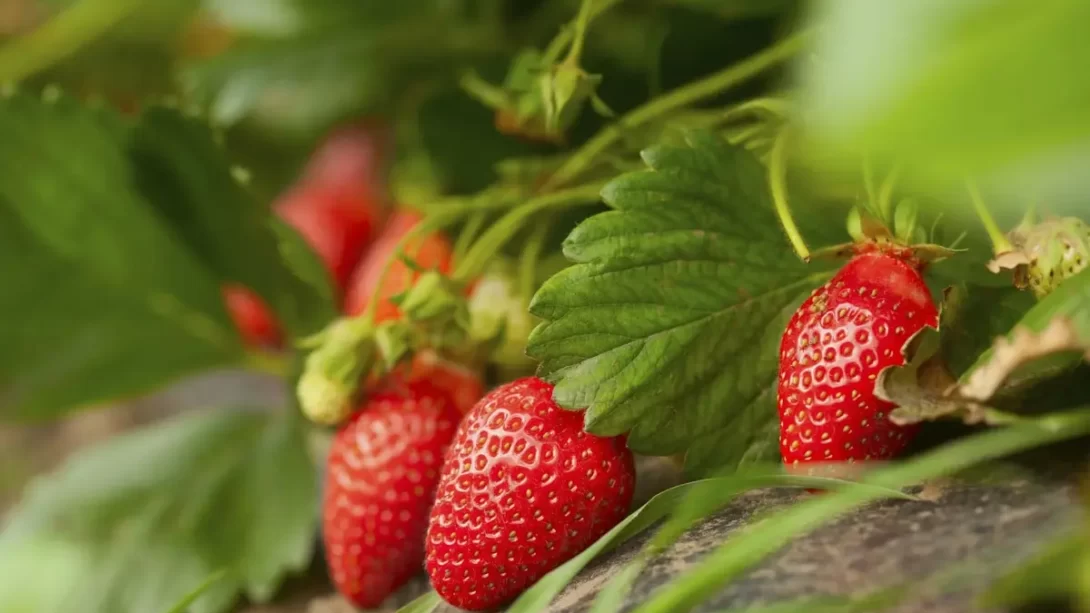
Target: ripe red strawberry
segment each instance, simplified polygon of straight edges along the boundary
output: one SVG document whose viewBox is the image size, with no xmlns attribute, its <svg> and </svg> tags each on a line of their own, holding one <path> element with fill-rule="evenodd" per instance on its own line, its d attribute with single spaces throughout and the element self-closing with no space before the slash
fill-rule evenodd
<svg viewBox="0 0 1090 613">
<path fill-rule="evenodd" d="M 423 559 L 425 530 L 444 456 L 455 433 L 460 415 L 447 395 L 425 380 L 395 385 L 371 395 L 367 402 L 335 435 L 328 461 L 323 504 L 323 539 L 327 563 L 335 586 L 351 603 L 364 608 L 374 608 L 421 569 Z"/>
<path fill-rule="evenodd" d="M 451 400 L 460 413 L 467 413 L 481 398 L 484 394 L 483 382 L 479 373 L 470 367 L 446 359 L 433 350 L 425 349 L 416 352 L 409 363 L 393 373 L 393 377 L 408 381 L 426 380 L 444 392 Z"/>
<path fill-rule="evenodd" d="M 561 409 L 552 399 L 552 385 L 531 376 L 500 386 L 484 397 L 464 418 L 446 459 L 428 529 L 425 567 L 438 594 L 452 605 L 469 610 L 485 610 L 505 603 L 554 568 L 586 548 L 625 517 L 632 497 L 635 477 L 632 455 L 622 437 L 600 438 L 583 432 L 583 413 Z"/>
<path fill-rule="evenodd" d="M 875 250 L 855 256 L 827 283 L 813 292 L 792 317 L 781 341 L 778 392 L 781 455 L 787 465 L 816 462 L 829 463 L 887 459 L 901 452 L 915 434 L 917 428 L 895 426 L 887 417 L 893 405 L 874 396 L 875 381 L 881 369 L 904 364 L 903 347 L 924 326 L 937 327 L 938 312 L 914 262 Z"/>
<path fill-rule="evenodd" d="M 256 293 L 245 287 L 233 284 L 223 286 L 222 291 L 228 313 L 234 322 L 246 345 L 271 347 L 280 344 L 281 333 L 277 322 L 264 302 Z"/>
<path fill-rule="evenodd" d="M 295 188 L 284 195 L 274 206 L 275 213 L 297 230 L 325 263 L 338 289 L 343 292 L 359 259 L 370 244 L 381 217 L 381 208 L 377 203 L 314 183 L 308 183 Z"/>
<path fill-rule="evenodd" d="M 423 218 L 415 212 L 400 211 L 391 215 L 385 227 L 353 274 L 346 291 L 345 311 L 352 316 L 363 312 L 372 294 L 377 292 L 381 295 L 375 318 L 376 322 L 397 318 L 400 312 L 390 298 L 408 290 L 420 275 L 400 260 L 395 260 L 380 287 L 380 282 L 384 268 L 394 253 L 399 241 Z M 452 265 L 452 247 L 448 239 L 440 233 L 433 233 L 422 237 L 407 249 L 407 254 L 423 269 L 437 269 L 444 273 L 449 273 Z"/>
<path fill-rule="evenodd" d="M 316 184 L 350 195 L 372 199 L 378 198 L 382 192 L 376 186 L 385 186 L 387 182 L 384 174 L 391 155 L 392 135 L 386 127 L 374 121 L 365 121 L 354 124 L 338 127 L 326 136 L 315 149 L 304 169 L 301 179 L 305 183 Z"/>
</svg>

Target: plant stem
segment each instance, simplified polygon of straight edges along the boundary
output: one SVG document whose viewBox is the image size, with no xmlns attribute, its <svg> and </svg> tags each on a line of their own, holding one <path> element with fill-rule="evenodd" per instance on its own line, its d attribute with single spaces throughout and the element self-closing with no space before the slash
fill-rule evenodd
<svg viewBox="0 0 1090 613">
<path fill-rule="evenodd" d="M 38 28 L 0 47 L 0 82 L 16 82 L 48 68 L 74 53 L 103 34 L 142 5 L 142 0 L 80 0 Z"/>
<path fill-rule="evenodd" d="M 452 260 L 456 263 L 462 260 L 488 218 L 486 212 L 477 212 L 470 216 L 458 237 L 453 248 L 453 255 Z"/>
<path fill-rule="evenodd" d="M 537 225 L 528 239 L 520 258 L 519 285 L 521 297 L 527 300 L 533 297 L 537 273 L 537 265 L 544 247 L 545 240 L 548 234 L 551 224 L 546 221 Z"/>
<path fill-rule="evenodd" d="M 579 11 L 574 24 L 574 30 L 572 43 L 569 49 L 565 62 L 573 66 L 578 66 L 579 64 L 585 40 L 586 32 L 588 26 L 591 19 L 591 8 L 595 0 L 582 0 Z"/>
<path fill-rule="evenodd" d="M 458 266 L 453 276 L 454 280 L 463 282 L 479 274 L 488 260 L 519 230 L 526 219 L 539 212 L 545 210 L 595 202 L 600 199 L 600 192 L 606 182 L 600 182 L 539 196 L 513 209 L 493 225 L 477 242 Z"/>
<path fill-rule="evenodd" d="M 579 45 L 581 51 L 583 35 L 588 24 L 605 11 L 622 0 L 601 0 L 597 2 L 590 0 L 583 0 L 578 15 L 574 21 L 564 26 L 558 34 L 551 40 L 542 57 L 545 64 L 555 63 L 565 48 L 570 44 Z M 585 20 L 581 27 L 580 20 Z"/>
<path fill-rule="evenodd" d="M 721 93 L 792 57 L 803 48 L 809 37 L 809 32 L 804 30 L 742 61 L 704 79 L 682 86 L 635 109 L 617 121 L 604 128 L 570 157 L 564 165 L 545 182 L 540 191 L 548 191 L 564 185 L 575 179 L 593 163 L 597 156 L 614 144 L 626 131 L 670 112 Z"/>
<path fill-rule="evenodd" d="M 243 361 L 243 366 L 249 370 L 282 378 L 286 378 L 289 374 L 290 366 L 289 360 L 285 355 L 263 351 L 246 351 Z"/>
<path fill-rule="evenodd" d="M 1009 240 L 1003 233 L 987 208 L 976 184 L 971 180 L 967 180 L 966 183 L 973 206 L 993 244 L 993 251 L 995 255 L 1011 251 L 1013 248 Z"/>
<path fill-rule="evenodd" d="M 452 201 L 414 226 L 400 240 L 385 264 L 375 288 L 382 288 L 395 262 L 399 261 L 401 255 L 412 240 L 445 227 L 465 215 L 493 208 L 502 208 L 509 205 L 507 198 L 498 198 L 490 195 L 466 200 L 461 199 Z M 354 320 L 363 325 L 370 326 L 374 324 L 374 318 L 382 293 L 376 290 L 369 298 L 365 310 Z"/>
<path fill-rule="evenodd" d="M 809 261 L 810 253 L 790 211 L 787 192 L 786 177 L 787 170 L 786 155 L 789 130 L 785 128 L 780 131 L 775 140 L 769 158 L 768 166 L 769 186 L 776 213 L 792 246 L 799 258 L 805 261 Z"/>
</svg>

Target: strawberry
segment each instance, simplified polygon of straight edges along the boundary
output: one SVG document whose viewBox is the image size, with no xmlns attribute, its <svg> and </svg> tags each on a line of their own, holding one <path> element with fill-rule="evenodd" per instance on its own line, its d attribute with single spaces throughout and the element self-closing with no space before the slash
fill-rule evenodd
<svg viewBox="0 0 1090 613">
<path fill-rule="evenodd" d="M 343 292 L 358 261 L 369 245 L 381 216 L 381 209 L 376 203 L 356 197 L 348 197 L 342 192 L 316 184 L 305 184 L 288 191 L 274 206 L 275 213 L 298 231 L 319 256 L 329 270 L 338 290 Z"/>
<path fill-rule="evenodd" d="M 374 608 L 420 570 L 423 558 L 425 530 L 444 456 L 455 433 L 460 415 L 447 395 L 425 380 L 391 386 L 371 395 L 368 401 L 335 435 L 329 455 L 323 499 L 322 532 L 327 563 L 335 586 L 351 603 L 364 608 Z"/>
<path fill-rule="evenodd" d="M 904 253 L 862 249 L 830 281 L 813 292 L 792 317 L 781 341 L 778 390 L 781 453 L 786 465 L 815 462 L 830 463 L 888 459 L 900 452 L 915 434 L 916 427 L 898 427 L 888 420 L 888 412 L 895 406 L 874 396 L 875 379 L 883 369 L 904 364 L 903 346 L 925 326 L 937 327 L 938 314 L 915 260 Z"/>
<path fill-rule="evenodd" d="M 264 302 L 256 293 L 246 287 L 234 284 L 227 284 L 222 290 L 227 310 L 246 344 L 252 346 L 274 347 L 280 343 L 281 333 L 277 322 Z"/>
<path fill-rule="evenodd" d="M 452 605 L 469 610 L 485 610 L 507 602 L 551 570 L 592 544 L 625 516 L 632 498 L 635 478 L 633 458 L 622 437 L 600 438 L 583 432 L 583 413 L 561 409 L 552 399 L 553 386 L 533 376 L 502 385 L 485 396 L 463 419 L 445 462 L 428 528 L 425 567 L 438 594 Z"/>
<path fill-rule="evenodd" d="M 416 352 L 409 363 L 394 373 L 394 378 L 399 377 L 408 382 L 423 380 L 429 381 L 444 392 L 451 400 L 460 413 L 466 413 L 477 403 L 484 394 L 483 382 L 479 373 L 472 368 L 444 358 L 433 350 L 425 349 Z"/>
<path fill-rule="evenodd" d="M 391 156 L 392 134 L 383 126 L 373 121 L 364 121 L 355 124 L 338 127 L 331 132 L 318 144 L 303 170 L 301 182 L 319 185 L 356 198 L 376 199 L 380 195 L 375 186 L 386 186 L 385 167 Z"/>
<path fill-rule="evenodd" d="M 420 275 L 399 259 L 393 262 L 384 281 L 382 275 L 388 261 L 393 257 L 399 241 L 422 219 L 419 214 L 408 211 L 398 211 L 391 216 L 383 230 L 354 272 L 347 288 L 345 299 L 345 311 L 350 315 L 358 315 L 364 311 L 372 294 L 376 292 L 380 295 L 375 321 L 380 322 L 397 318 L 400 312 L 391 298 L 409 289 Z M 452 264 L 452 246 L 445 236 L 437 232 L 421 237 L 406 249 L 407 255 L 423 269 L 437 269 L 446 274 L 450 272 Z"/>
</svg>

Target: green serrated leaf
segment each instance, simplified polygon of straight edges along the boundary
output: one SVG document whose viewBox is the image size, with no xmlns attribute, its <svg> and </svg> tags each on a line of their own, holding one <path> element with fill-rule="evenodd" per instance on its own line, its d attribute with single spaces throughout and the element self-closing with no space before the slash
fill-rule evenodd
<svg viewBox="0 0 1090 613">
<path fill-rule="evenodd" d="M 8 569 L 29 581 L 5 584 L 0 591 L 0 611 L 47 613 L 77 610 L 89 613 L 143 613 L 166 610 L 217 570 L 224 569 L 224 578 L 208 586 L 189 609 L 197 613 L 225 612 L 243 591 L 254 601 L 267 601 L 288 571 L 304 569 L 312 554 L 317 517 L 315 472 L 307 454 L 301 423 L 289 412 L 273 415 L 257 412 L 220 409 L 186 415 L 118 438 L 76 454 L 57 472 L 34 483 L 13 513 L 0 539 L 0 570 Z"/>
<path fill-rule="evenodd" d="M 132 134 L 132 127 L 114 114 L 86 109 L 65 96 L 42 100 L 19 94 L 0 100 L 0 220 L 0 260 L 3 264 L 5 289 L 0 295 L 0 343 L 5 349 L 0 360 L 0 414 L 24 418 L 46 416 L 146 390 L 187 373 L 240 361 L 244 353 L 224 308 L 218 282 L 134 187 L 135 178 L 123 145 Z"/>
<path fill-rule="evenodd" d="M 639 452 L 660 455 L 677 453 L 717 431 L 733 431 L 741 444 L 700 460 L 706 469 L 737 463 L 751 445 L 761 443 L 775 414 L 773 399 L 780 336 L 792 310 L 831 273 L 800 263 L 787 244 L 771 207 L 762 166 L 751 154 L 707 133 L 691 133 L 683 146 L 658 146 L 643 153 L 650 170 L 626 174 L 606 186 L 602 196 L 615 210 L 592 217 L 573 230 L 565 244 L 565 254 L 577 264 L 549 278 L 534 298 L 530 312 L 545 320 L 531 335 L 527 352 L 541 361 L 541 373 L 556 384 L 554 397 L 563 407 L 586 408 L 586 427 L 593 434 L 610 435 L 630 430 L 629 445 Z"/>
<path fill-rule="evenodd" d="M 270 304 L 281 322 L 297 337 L 316 332 L 335 315 L 328 274 L 318 287 L 309 263 L 299 256 L 299 245 L 285 238 L 284 229 L 272 230 L 267 212 L 253 200 L 232 176 L 229 163 L 215 141 L 210 128 L 200 120 L 188 118 L 171 109 L 152 108 L 144 112 L 133 132 L 128 148 L 143 195 L 167 221 L 172 232 L 220 278 L 252 288 Z M 285 262 L 285 255 L 295 261 Z"/>
</svg>

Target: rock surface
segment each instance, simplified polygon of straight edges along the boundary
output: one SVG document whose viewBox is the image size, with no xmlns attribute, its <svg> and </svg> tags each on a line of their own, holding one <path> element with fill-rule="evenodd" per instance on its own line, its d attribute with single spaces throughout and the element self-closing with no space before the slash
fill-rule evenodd
<svg viewBox="0 0 1090 613">
<path fill-rule="evenodd" d="M 704 602 L 697 611 L 742 611 L 749 607 L 826 596 L 861 594 L 910 581 L 909 596 L 887 611 L 934 613 L 974 611 L 974 599 L 997 576 L 1033 555 L 1044 543 L 1071 528 L 1079 516 L 1069 487 L 1018 482 L 1005 485 L 974 486 L 968 485 L 930 486 L 920 493 L 924 500 L 878 502 L 825 526 L 790 545 Z M 803 495 L 786 490 L 765 490 L 744 495 L 730 506 L 696 526 L 642 572 L 625 602 L 624 610 L 630 610 L 669 583 L 696 566 L 708 554 L 729 540 L 732 533 L 763 512 L 788 503 Z M 651 529 L 591 564 L 554 602 L 550 611 L 569 613 L 588 611 L 601 588 L 633 558 L 652 534 Z M 335 599 L 322 602 L 312 613 L 348 613 L 351 609 L 337 606 Z M 395 599 L 402 605 L 421 591 L 419 583 Z M 457 610 L 447 607 L 439 609 L 447 613 Z"/>
<path fill-rule="evenodd" d="M 1034 553 L 1043 543 L 1074 525 L 1078 512 L 1067 487 L 1019 483 L 1003 486 L 951 486 L 924 491 L 928 500 L 880 502 L 864 508 L 801 538 L 707 600 L 698 611 L 740 610 L 752 605 L 825 595 L 844 595 L 869 592 L 904 581 L 921 580 L 945 570 L 956 572 L 954 589 L 941 590 L 936 581 L 930 589 L 913 589 L 910 597 L 891 611 L 935 613 L 972 610 L 973 597 L 999 573 Z M 626 601 L 626 610 L 636 606 L 673 579 L 686 573 L 717 547 L 730 540 L 730 535 L 760 512 L 787 503 L 800 495 L 782 489 L 750 493 L 693 529 L 643 571 Z M 554 602 L 554 611 L 587 611 L 601 587 L 638 552 L 651 532 L 636 538 L 591 566 Z"/>
</svg>

